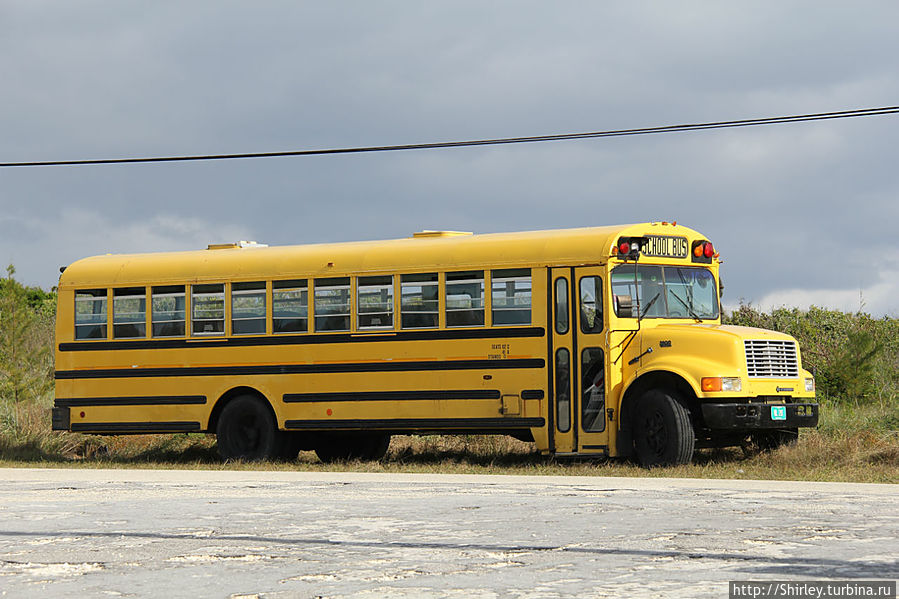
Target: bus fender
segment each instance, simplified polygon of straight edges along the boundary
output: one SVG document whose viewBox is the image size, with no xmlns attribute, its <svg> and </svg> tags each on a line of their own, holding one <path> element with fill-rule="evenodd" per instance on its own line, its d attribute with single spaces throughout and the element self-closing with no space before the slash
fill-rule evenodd
<svg viewBox="0 0 899 599">
<path fill-rule="evenodd" d="M 617 441 L 618 455 L 627 456 L 633 453 L 633 441 L 631 433 L 631 411 L 637 400 L 642 394 L 650 389 L 657 388 L 673 390 L 690 415 L 695 429 L 697 418 L 701 416 L 697 396 L 697 388 L 693 377 L 676 367 L 666 367 L 660 364 L 654 364 L 652 368 L 636 372 L 624 386 L 619 406 L 619 426 L 620 430 Z"/>
<path fill-rule="evenodd" d="M 279 421 L 278 416 L 271 403 L 265 395 L 260 391 L 252 387 L 244 386 L 239 386 L 230 389 L 224 393 L 219 397 L 210 413 L 210 417 L 207 426 L 206 431 L 210 433 L 214 433 L 218 423 L 218 418 L 226 404 L 233 398 L 245 395 L 251 395 L 256 397 L 263 401 L 263 402 L 271 412 L 277 426 Z"/>
</svg>

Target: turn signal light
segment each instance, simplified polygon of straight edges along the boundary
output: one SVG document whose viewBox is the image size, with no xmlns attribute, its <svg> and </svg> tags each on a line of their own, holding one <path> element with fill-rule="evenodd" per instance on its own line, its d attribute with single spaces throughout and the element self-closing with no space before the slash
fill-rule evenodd
<svg viewBox="0 0 899 599">
<path fill-rule="evenodd" d="M 741 391 L 742 386 L 740 377 L 703 377 L 701 380 L 701 388 L 703 392 L 734 392 Z"/>
</svg>

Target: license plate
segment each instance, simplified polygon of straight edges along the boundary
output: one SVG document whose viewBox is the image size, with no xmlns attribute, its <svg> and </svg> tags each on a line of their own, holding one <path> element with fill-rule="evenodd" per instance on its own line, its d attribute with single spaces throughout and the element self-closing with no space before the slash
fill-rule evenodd
<svg viewBox="0 0 899 599">
<path fill-rule="evenodd" d="M 786 420 L 787 416 L 786 407 L 784 406 L 771 406 L 771 420 Z"/>
</svg>

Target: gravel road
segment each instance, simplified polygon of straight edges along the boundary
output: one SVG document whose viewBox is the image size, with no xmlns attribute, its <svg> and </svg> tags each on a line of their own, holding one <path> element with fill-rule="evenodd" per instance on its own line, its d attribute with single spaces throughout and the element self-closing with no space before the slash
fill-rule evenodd
<svg viewBox="0 0 899 599">
<path fill-rule="evenodd" d="M 726 597 L 728 580 L 899 579 L 899 485 L 629 478 L 211 471 L 2 469 L 0 492 L 0 595 L 11 597 L 476 597 Z"/>
</svg>

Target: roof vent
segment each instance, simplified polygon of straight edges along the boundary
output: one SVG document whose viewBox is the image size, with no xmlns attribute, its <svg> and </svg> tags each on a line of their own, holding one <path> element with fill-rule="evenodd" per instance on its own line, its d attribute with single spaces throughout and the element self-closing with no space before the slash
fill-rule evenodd
<svg viewBox="0 0 899 599">
<path fill-rule="evenodd" d="M 446 237 L 469 236 L 473 234 L 472 232 L 452 231 L 424 230 L 422 231 L 413 233 L 413 238 L 439 238 Z"/>
<path fill-rule="evenodd" d="M 216 244 L 209 244 L 207 248 L 209 250 L 231 249 L 244 248 L 263 248 L 269 246 L 266 244 L 260 244 L 255 241 L 250 241 L 242 240 L 234 243 Z"/>
</svg>

